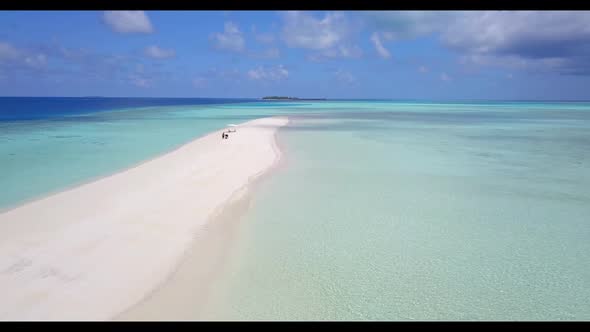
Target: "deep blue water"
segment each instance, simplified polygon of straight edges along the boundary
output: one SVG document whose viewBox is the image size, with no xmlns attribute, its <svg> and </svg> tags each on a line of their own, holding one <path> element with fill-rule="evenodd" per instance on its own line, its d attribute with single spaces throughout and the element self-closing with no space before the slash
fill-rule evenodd
<svg viewBox="0 0 590 332">
<path fill-rule="evenodd" d="M 252 99 L 231 99 L 209 98 L 122 98 L 88 97 L 0 97 L 0 121 L 36 120 L 84 114 L 96 112 L 134 108 L 164 106 L 199 105 L 238 103 L 252 101 Z"/>
</svg>

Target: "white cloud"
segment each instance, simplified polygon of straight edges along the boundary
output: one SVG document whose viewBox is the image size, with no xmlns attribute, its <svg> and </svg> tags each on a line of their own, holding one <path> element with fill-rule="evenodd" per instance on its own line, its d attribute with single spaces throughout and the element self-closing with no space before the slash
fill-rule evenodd
<svg viewBox="0 0 590 332">
<path fill-rule="evenodd" d="M 489 66 L 496 66 L 506 68 L 512 70 L 520 70 L 540 73 L 541 72 L 556 71 L 565 73 L 569 71 L 590 71 L 589 64 L 577 63 L 575 59 L 563 57 L 528 58 L 519 55 L 473 54 L 469 54 L 460 57 L 460 63 L 464 65 Z"/>
<path fill-rule="evenodd" d="M 23 60 L 25 64 L 31 67 L 40 68 L 44 67 L 47 63 L 47 57 L 43 54 L 32 54 L 34 55 L 25 56 Z"/>
<path fill-rule="evenodd" d="M 371 37 L 371 41 L 372 41 L 378 54 L 383 58 L 390 58 L 391 56 L 390 52 L 384 47 L 382 43 L 378 33 L 374 32 Z"/>
<path fill-rule="evenodd" d="M 371 11 L 363 14 L 373 23 L 375 27 L 384 32 L 383 37 L 387 40 L 397 40 L 407 38 L 412 38 L 443 30 L 454 18 L 459 13 L 455 12 L 418 11 L 379 11 L 377 12 Z"/>
<path fill-rule="evenodd" d="M 329 13 L 322 19 L 317 19 L 309 14 L 297 11 L 289 11 L 284 14 L 285 22 L 283 29 L 283 38 L 289 47 L 296 47 L 317 50 L 327 49 L 335 46 L 345 38 L 346 32 L 346 25 L 343 15 L 338 13 Z"/>
<path fill-rule="evenodd" d="M 212 34 L 211 38 L 213 41 L 215 49 L 224 50 L 235 52 L 242 52 L 245 48 L 245 40 L 242 33 L 236 24 L 228 21 L 224 25 L 224 32 L 220 33 L 216 33 Z"/>
<path fill-rule="evenodd" d="M 269 44 L 274 42 L 275 41 L 275 37 L 274 34 L 270 33 L 260 33 L 255 35 L 255 39 L 259 42 L 265 44 Z"/>
<path fill-rule="evenodd" d="M 516 67 L 537 72 L 544 71 L 553 71 L 565 74 L 573 74 L 590 75 L 590 12 L 586 11 L 573 12 L 569 11 L 515 11 L 513 12 L 480 12 L 469 15 L 464 15 L 453 24 L 445 31 L 442 38 L 445 44 L 451 48 L 463 53 L 475 63 L 483 63 L 512 68 Z"/>
<path fill-rule="evenodd" d="M 562 47 L 574 41 L 581 42 L 590 40 L 590 12 L 544 11 L 488 11 L 482 12 L 467 13 L 457 18 L 443 34 L 443 40 L 450 46 L 469 50 L 475 53 L 521 53 L 533 56 L 535 52 L 541 52 L 537 55 L 547 52 L 560 52 L 565 51 Z M 556 49 L 551 49 L 551 46 L 563 46 Z"/>
<path fill-rule="evenodd" d="M 150 45 L 152 46 L 147 47 L 144 52 L 146 56 L 158 59 L 162 59 L 174 57 L 176 54 L 174 50 L 172 49 L 164 49 L 159 47 L 155 45 Z"/>
<path fill-rule="evenodd" d="M 280 50 L 277 48 L 269 48 L 260 54 L 258 57 L 268 59 L 275 59 L 280 57 Z"/>
<path fill-rule="evenodd" d="M 553 71 L 566 74 L 590 75 L 590 11 L 473 11 L 451 12 L 423 12 L 402 11 L 398 12 L 369 12 L 364 15 L 380 31 L 387 32 L 392 39 L 414 38 L 437 33 L 443 45 L 462 54 L 465 60 L 474 60 L 472 64 L 484 64 L 537 71 Z"/>
<path fill-rule="evenodd" d="M 418 68 L 418 69 L 420 73 L 427 73 L 429 72 L 429 68 L 425 66 L 423 66 L 423 65 Z"/>
<path fill-rule="evenodd" d="M 260 66 L 254 69 L 249 70 L 247 73 L 248 78 L 252 80 L 269 81 L 280 81 L 289 78 L 289 72 L 283 65 L 279 65 L 275 67 L 264 67 Z"/>
<path fill-rule="evenodd" d="M 42 69 L 46 67 L 47 63 L 47 58 L 46 54 L 37 51 L 18 48 L 9 43 L 4 42 L 0 42 L 0 65 L 13 67 L 11 69 L 17 68 L 26 69 Z"/>
<path fill-rule="evenodd" d="M 233 52 L 238 52 L 243 54 L 246 56 L 257 59 L 275 59 L 280 57 L 280 50 L 276 47 L 269 45 L 269 48 L 259 51 L 257 50 L 247 49 L 244 34 L 235 23 L 227 21 L 224 25 L 224 32 L 220 33 L 215 33 L 210 36 L 210 39 L 215 49 Z M 250 28 L 258 41 L 264 44 L 272 44 L 274 40 L 274 34 L 264 34 L 266 33 L 257 34 L 255 25 Z"/>
<path fill-rule="evenodd" d="M 14 60 L 18 58 L 20 53 L 14 46 L 8 43 L 2 42 L 0 42 L 0 61 L 7 60 Z"/>
<path fill-rule="evenodd" d="M 362 50 L 357 45 L 353 46 L 339 45 L 336 50 L 336 54 L 339 56 L 351 58 L 357 58 L 361 56 L 362 56 Z"/>
<path fill-rule="evenodd" d="M 356 78 L 349 72 L 340 69 L 336 71 L 335 70 L 334 75 L 337 80 L 347 84 L 351 84 L 356 82 Z"/>
<path fill-rule="evenodd" d="M 328 13 L 322 18 L 317 18 L 308 13 L 296 11 L 290 11 L 283 14 L 284 22 L 282 33 L 282 38 L 288 47 L 293 48 L 302 48 L 314 52 L 308 55 L 308 59 L 315 61 L 323 60 L 328 58 L 343 57 L 356 58 L 362 56 L 362 50 L 357 45 L 352 45 L 350 40 L 351 28 L 345 16 L 340 13 Z"/>
<path fill-rule="evenodd" d="M 440 79 L 443 81 L 448 82 L 452 80 L 452 78 L 447 74 L 443 72 L 442 74 L 441 72 Z"/>
<path fill-rule="evenodd" d="M 103 18 L 104 22 L 113 30 L 120 33 L 152 33 L 154 29 L 148 17 L 144 11 L 104 11 Z"/>
<path fill-rule="evenodd" d="M 348 46 L 340 45 L 334 48 L 327 49 L 317 52 L 312 53 L 307 56 L 307 59 L 311 61 L 318 62 L 323 61 L 329 59 L 340 57 L 349 58 L 358 58 L 362 56 L 363 52 L 359 47 L 355 46 Z"/>
<path fill-rule="evenodd" d="M 148 63 L 142 64 L 142 57 L 136 55 L 99 53 L 91 49 L 83 48 L 72 48 L 66 47 L 56 42 L 23 47 L 0 41 L 0 71 L 4 76 L 9 78 L 26 73 L 33 73 L 39 78 L 49 82 L 73 80 L 82 80 L 112 82 L 121 82 L 142 87 L 148 87 L 168 74 L 161 65 Z"/>
</svg>

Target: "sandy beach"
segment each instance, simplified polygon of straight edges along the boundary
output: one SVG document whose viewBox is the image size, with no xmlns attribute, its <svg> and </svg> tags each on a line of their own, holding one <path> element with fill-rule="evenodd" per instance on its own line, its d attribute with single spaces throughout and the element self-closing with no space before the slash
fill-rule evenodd
<svg viewBox="0 0 590 332">
<path fill-rule="evenodd" d="M 227 140 L 221 140 L 221 130 L 195 140 L 173 151 L 129 169 L 84 185 L 29 203 L 0 214 L 0 320 L 107 320 L 112 319 L 143 299 L 169 277 L 195 241 L 207 239 L 207 224 L 233 198 L 242 194 L 249 183 L 274 165 L 281 156 L 275 142 L 275 131 L 289 121 L 284 117 L 274 117 L 254 120 L 241 124 Z"/>
</svg>

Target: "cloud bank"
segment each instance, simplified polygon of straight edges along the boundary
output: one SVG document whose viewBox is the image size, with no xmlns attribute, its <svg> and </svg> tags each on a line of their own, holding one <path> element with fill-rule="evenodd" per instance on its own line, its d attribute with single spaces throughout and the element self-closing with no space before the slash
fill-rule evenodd
<svg viewBox="0 0 590 332">
<path fill-rule="evenodd" d="M 144 11 L 104 11 L 103 18 L 104 22 L 114 31 L 120 33 L 152 33 L 154 29 L 148 17 Z"/>
</svg>

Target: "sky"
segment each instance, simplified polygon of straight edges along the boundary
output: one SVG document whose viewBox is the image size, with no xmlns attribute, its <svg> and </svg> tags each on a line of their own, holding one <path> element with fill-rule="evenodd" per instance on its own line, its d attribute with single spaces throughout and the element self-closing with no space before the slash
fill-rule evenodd
<svg viewBox="0 0 590 332">
<path fill-rule="evenodd" d="M 15 11 L 0 11 L 0 96 L 73 96 L 257 98 L 270 95 L 294 96 L 304 98 L 462 100 L 484 99 L 513 100 L 590 100 L 590 11 L 357 11 Z"/>
</svg>

